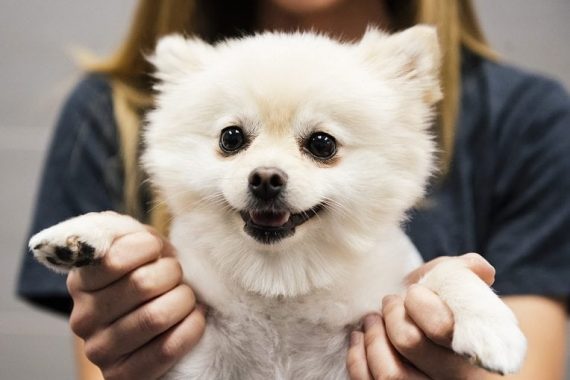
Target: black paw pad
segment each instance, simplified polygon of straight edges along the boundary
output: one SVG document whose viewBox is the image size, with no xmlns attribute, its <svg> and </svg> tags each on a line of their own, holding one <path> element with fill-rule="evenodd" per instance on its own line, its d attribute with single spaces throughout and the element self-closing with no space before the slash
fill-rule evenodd
<svg viewBox="0 0 570 380">
<path fill-rule="evenodd" d="M 74 255 L 73 254 L 72 250 L 67 247 L 60 246 L 56 246 L 55 249 L 55 254 L 59 260 L 63 261 L 64 262 L 68 262 L 72 261 Z"/>
<path fill-rule="evenodd" d="M 78 242 L 78 253 L 77 258 L 73 266 L 80 267 L 85 266 L 94 263 L 94 258 L 95 248 L 90 245 L 86 243 L 82 242 Z"/>
<path fill-rule="evenodd" d="M 42 253 L 38 256 L 44 258 L 50 264 L 63 269 L 68 270 L 74 267 L 81 267 L 95 263 L 95 248 L 89 244 L 86 243 L 79 240 L 78 236 L 72 236 L 67 239 L 64 245 L 54 245 L 47 243 L 41 243 L 34 246 L 34 250 Z"/>
</svg>

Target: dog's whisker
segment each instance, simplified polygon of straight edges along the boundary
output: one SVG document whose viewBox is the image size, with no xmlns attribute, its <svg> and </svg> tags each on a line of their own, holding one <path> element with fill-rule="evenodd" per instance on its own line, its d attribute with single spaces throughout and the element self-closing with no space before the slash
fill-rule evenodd
<svg viewBox="0 0 570 380">
<path fill-rule="evenodd" d="M 337 213 L 342 217 L 348 219 L 353 222 L 358 223 L 360 222 L 354 214 L 350 212 L 349 208 L 345 206 L 341 203 L 331 198 L 327 197 L 323 197 L 323 203 L 324 207 L 329 209 Z"/>
<path fill-rule="evenodd" d="M 186 212 L 196 208 L 200 207 L 205 204 L 208 204 L 221 206 L 228 207 L 227 202 L 224 197 L 222 193 L 216 191 L 215 193 L 204 196 L 192 202 L 184 203 L 183 208 L 181 211 Z M 184 190 L 176 193 L 170 194 L 167 196 L 162 196 L 159 201 L 155 202 L 152 206 L 149 211 L 151 212 L 183 195 L 188 191 Z"/>
</svg>

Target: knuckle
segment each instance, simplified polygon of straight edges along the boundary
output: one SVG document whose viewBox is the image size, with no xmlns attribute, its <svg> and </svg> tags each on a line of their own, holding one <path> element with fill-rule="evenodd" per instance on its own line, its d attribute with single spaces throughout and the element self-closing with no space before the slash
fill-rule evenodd
<svg viewBox="0 0 570 380">
<path fill-rule="evenodd" d="M 158 263 L 160 263 L 153 272 L 155 281 L 158 283 L 159 278 L 167 278 L 168 283 L 174 285 L 180 285 L 183 281 L 183 272 L 182 267 L 178 260 L 170 257 L 168 257 L 159 259 Z"/>
<path fill-rule="evenodd" d="M 131 378 L 127 372 L 125 371 L 120 367 L 112 366 L 114 367 L 105 368 L 101 368 L 101 371 L 105 380 L 119 380 Z"/>
<path fill-rule="evenodd" d="M 82 301 L 81 303 L 77 302 L 74 307 L 69 318 L 69 324 L 72 331 L 78 336 L 85 339 L 97 328 L 96 324 L 97 316 L 96 312 L 92 308 L 88 307 Z"/>
<path fill-rule="evenodd" d="M 190 286 L 189 286 L 185 284 L 181 285 L 178 285 L 181 287 L 182 293 L 181 298 L 185 304 L 193 308 L 195 306 L 196 302 L 196 298 L 194 293 Z M 191 311 L 190 309 L 189 312 Z"/>
<path fill-rule="evenodd" d="M 145 244 L 152 252 L 156 252 L 158 255 L 162 249 L 163 244 L 161 238 L 156 235 L 150 232 L 146 231 L 138 233 L 141 235 L 141 244 Z"/>
<path fill-rule="evenodd" d="M 168 322 L 167 314 L 163 311 L 156 308 L 151 305 L 148 305 L 140 310 L 140 314 L 138 318 L 138 323 L 140 327 L 143 331 L 153 332 L 162 331 Z"/>
<path fill-rule="evenodd" d="M 441 321 L 436 323 L 432 326 L 425 332 L 428 337 L 433 340 L 437 342 L 446 342 L 450 341 L 453 334 L 453 323 L 449 321 Z"/>
<path fill-rule="evenodd" d="M 144 372 L 145 368 L 141 366 L 139 359 L 135 360 L 127 355 L 127 356 L 119 360 L 112 363 L 112 364 L 100 367 L 104 380 L 113 380 L 136 379 L 142 378 L 140 372 Z"/>
<path fill-rule="evenodd" d="M 184 283 L 180 283 L 174 288 L 168 292 L 170 296 L 172 296 L 173 302 L 175 299 L 177 304 L 181 305 L 182 304 L 187 316 L 194 311 L 196 304 L 196 297 L 193 291 L 190 286 Z"/>
<path fill-rule="evenodd" d="M 105 369 L 101 368 L 101 372 L 105 380 L 118 380 L 125 377 L 121 374 L 117 373 L 117 371 Z"/>
<path fill-rule="evenodd" d="M 176 281 L 176 283 L 178 283 L 182 282 L 183 278 L 183 272 L 182 267 L 179 261 L 175 259 L 168 259 L 174 262 L 174 267 L 171 273 L 171 274 L 174 278 Z"/>
<path fill-rule="evenodd" d="M 409 286 L 406 292 L 405 298 L 404 299 L 404 303 L 406 306 L 410 303 L 422 298 L 425 287 L 422 285 L 416 284 L 412 284 L 414 285 Z"/>
<path fill-rule="evenodd" d="M 70 271 L 66 279 L 66 284 L 68 291 L 72 298 L 76 299 L 75 298 L 79 292 L 79 283 L 78 274 L 74 271 Z"/>
<path fill-rule="evenodd" d="M 157 354 L 157 358 L 159 361 L 166 362 L 174 361 L 184 353 L 184 342 L 179 339 L 175 339 L 171 336 L 170 339 L 165 340 L 162 344 L 159 345 Z"/>
<path fill-rule="evenodd" d="M 191 323 L 191 330 L 192 334 L 189 338 L 189 342 L 193 344 L 195 344 L 199 339 L 202 335 L 205 330 L 206 324 L 205 318 L 201 315 L 193 315 L 193 317 Z"/>
<path fill-rule="evenodd" d="M 137 237 L 139 243 L 143 246 L 150 252 L 154 253 L 158 259 L 162 250 L 163 243 L 161 239 L 157 236 L 147 231 L 146 231 L 136 233 Z"/>
<path fill-rule="evenodd" d="M 126 248 L 117 242 L 114 242 L 109 249 L 108 252 L 105 256 L 105 263 L 106 269 L 112 272 L 118 272 L 122 270 L 124 266 L 123 261 L 120 257 L 121 255 L 117 253 L 123 250 Z"/>
<path fill-rule="evenodd" d="M 82 338 L 86 338 L 89 334 L 92 329 L 92 323 L 89 319 L 88 314 L 75 311 L 75 308 L 70 317 L 69 322 L 71 330 L 78 336 Z"/>
<path fill-rule="evenodd" d="M 132 272 L 129 276 L 129 283 L 133 293 L 137 295 L 145 296 L 151 293 L 155 289 L 157 285 L 156 278 L 153 271 L 149 270 L 144 266 L 138 268 Z"/>
<path fill-rule="evenodd" d="M 423 341 L 423 334 L 417 327 L 413 326 L 407 326 L 407 327 L 400 329 L 394 337 L 394 341 L 392 343 L 400 350 L 406 352 L 414 351 L 420 347 Z"/>
<path fill-rule="evenodd" d="M 93 363 L 97 365 L 101 365 L 106 362 L 108 355 L 108 350 L 102 345 L 98 344 L 92 340 L 86 340 L 84 347 L 85 356 Z"/>
</svg>

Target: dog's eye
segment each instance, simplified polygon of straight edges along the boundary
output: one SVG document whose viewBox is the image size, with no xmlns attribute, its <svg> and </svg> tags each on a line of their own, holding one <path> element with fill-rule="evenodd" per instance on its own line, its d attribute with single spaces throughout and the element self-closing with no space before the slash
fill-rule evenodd
<svg viewBox="0 0 570 380">
<path fill-rule="evenodd" d="M 305 148 L 314 156 L 320 159 L 328 159 L 333 157 L 336 153 L 336 142 L 334 138 L 330 135 L 323 132 L 316 132 L 310 136 L 306 143 Z"/>
<path fill-rule="evenodd" d="M 246 140 L 243 132 L 241 128 L 234 126 L 230 126 L 222 130 L 220 137 L 219 145 L 222 150 L 227 153 L 231 153 L 235 152 L 244 146 Z"/>
</svg>

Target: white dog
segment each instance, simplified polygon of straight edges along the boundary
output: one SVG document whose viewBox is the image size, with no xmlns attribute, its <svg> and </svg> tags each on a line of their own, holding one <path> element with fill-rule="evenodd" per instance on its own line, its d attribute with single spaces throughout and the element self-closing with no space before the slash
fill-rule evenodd
<svg viewBox="0 0 570 380">
<path fill-rule="evenodd" d="M 269 33 L 226 41 L 213 47 L 199 40 L 172 36 L 161 39 L 153 59 L 160 82 L 156 109 L 150 113 L 145 138 L 144 166 L 174 216 L 170 238 L 177 250 L 187 279 L 201 301 L 211 306 L 205 335 L 189 355 L 166 377 L 172 379 L 345 379 L 348 338 L 365 314 L 378 311 L 382 296 L 403 291 L 402 278 L 422 263 L 419 254 L 400 228 L 405 212 L 421 198 L 425 183 L 432 170 L 433 141 L 428 132 L 432 119 L 432 107 L 441 97 L 438 80 L 439 50 L 434 28 L 418 26 L 392 36 L 370 29 L 359 43 L 339 43 L 321 35 Z M 495 372 L 508 373 L 518 370 L 527 345 L 512 313 L 478 277 L 457 263 L 436 266 L 420 282 L 438 294 L 453 311 L 455 322 L 452 350 Z M 93 262 L 103 256 L 115 237 L 142 227 L 129 217 L 110 220 L 106 214 L 88 214 L 44 230 L 31 239 L 30 245 L 39 261 L 59 271 Z"/>
</svg>

